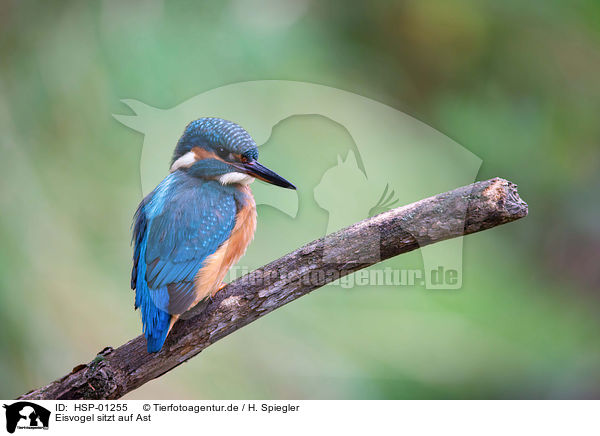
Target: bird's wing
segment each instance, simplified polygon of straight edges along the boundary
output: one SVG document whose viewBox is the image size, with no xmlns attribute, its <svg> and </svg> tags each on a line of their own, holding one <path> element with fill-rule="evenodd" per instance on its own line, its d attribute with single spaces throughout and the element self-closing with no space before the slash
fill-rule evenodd
<svg viewBox="0 0 600 436">
<path fill-rule="evenodd" d="M 206 258 L 215 252 L 221 244 L 228 239 L 234 226 L 237 209 L 234 196 L 215 182 L 196 182 L 181 181 L 177 179 L 177 173 L 173 173 L 162 182 L 140 205 L 136 214 L 134 233 L 134 265 L 132 273 L 132 288 L 136 289 L 136 308 L 141 307 L 145 330 L 163 324 L 159 319 L 166 315 L 155 311 L 171 314 L 180 314 L 188 310 L 196 298 L 194 279 Z"/>
</svg>

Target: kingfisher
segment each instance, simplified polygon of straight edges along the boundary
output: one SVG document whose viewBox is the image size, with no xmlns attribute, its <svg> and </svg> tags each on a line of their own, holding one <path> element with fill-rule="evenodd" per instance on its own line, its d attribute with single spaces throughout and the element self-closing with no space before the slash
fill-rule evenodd
<svg viewBox="0 0 600 436">
<path fill-rule="evenodd" d="M 257 145 L 247 131 L 236 123 L 218 118 L 200 118 L 188 124 L 177 143 L 171 162 L 170 173 L 140 202 L 134 217 L 132 243 L 134 248 L 131 287 L 135 292 L 135 309 L 140 309 L 144 333 L 149 354 L 160 351 L 172 327 L 182 314 L 213 296 L 224 286 L 222 281 L 230 267 L 238 261 L 253 238 L 257 221 L 256 205 L 249 185 L 256 179 L 289 189 L 296 189 L 294 185 L 259 163 Z"/>
</svg>

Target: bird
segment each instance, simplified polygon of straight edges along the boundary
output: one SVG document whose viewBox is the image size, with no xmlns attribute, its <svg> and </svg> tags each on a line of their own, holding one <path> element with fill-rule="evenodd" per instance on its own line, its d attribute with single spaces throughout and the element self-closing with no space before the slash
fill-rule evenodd
<svg viewBox="0 0 600 436">
<path fill-rule="evenodd" d="M 148 353 L 155 353 L 161 350 L 170 331 L 181 315 L 202 302 L 207 302 L 224 286 L 222 281 L 230 267 L 236 263 L 245 252 L 255 233 L 257 219 L 256 204 L 249 185 L 256 179 L 284 188 L 297 189 L 294 185 L 258 162 L 258 148 L 250 134 L 240 125 L 220 118 L 206 117 L 189 122 L 177 143 L 172 158 L 169 174 L 140 203 L 135 213 L 132 227 L 133 263 L 130 286 L 135 292 L 135 309 L 141 311 L 142 329 L 146 339 Z"/>
</svg>

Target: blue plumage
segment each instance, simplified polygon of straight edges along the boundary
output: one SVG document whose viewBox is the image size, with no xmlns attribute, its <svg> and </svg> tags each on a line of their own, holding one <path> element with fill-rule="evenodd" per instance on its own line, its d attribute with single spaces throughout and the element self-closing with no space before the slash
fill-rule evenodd
<svg viewBox="0 0 600 436">
<path fill-rule="evenodd" d="M 222 185 L 215 181 L 207 181 L 191 176 L 184 172 L 178 171 L 169 175 L 141 203 L 136 214 L 133 239 L 134 245 L 134 268 L 132 274 L 132 288 L 136 290 L 136 308 L 140 308 L 149 352 L 159 351 L 169 330 L 170 314 L 181 314 L 188 309 L 196 297 L 194 290 L 194 278 L 208 256 L 215 252 L 222 243 L 227 240 L 234 226 L 237 209 L 235 188 Z"/>
<path fill-rule="evenodd" d="M 216 118 L 202 118 L 189 123 L 176 146 L 171 165 L 171 172 L 140 204 L 135 214 L 133 234 L 134 253 L 131 286 L 136 291 L 135 307 L 140 309 L 148 352 L 157 352 L 162 348 L 173 322 L 202 298 L 214 291 L 221 282 L 228 268 L 242 255 L 253 236 L 256 224 L 255 202 L 247 185 L 256 178 L 285 188 L 296 189 L 292 184 L 258 162 L 258 151 L 255 142 L 243 128 L 232 122 Z M 226 241 L 226 249 L 211 258 Z"/>
</svg>

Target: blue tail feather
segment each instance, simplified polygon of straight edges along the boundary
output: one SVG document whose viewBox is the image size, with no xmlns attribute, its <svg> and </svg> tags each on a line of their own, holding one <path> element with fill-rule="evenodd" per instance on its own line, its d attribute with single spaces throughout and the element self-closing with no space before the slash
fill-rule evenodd
<svg viewBox="0 0 600 436">
<path fill-rule="evenodd" d="M 157 311 L 154 329 L 145 328 L 145 334 L 147 342 L 147 349 L 148 353 L 154 353 L 160 351 L 166 339 L 169 328 L 171 316 L 167 313 L 156 308 Z"/>
<path fill-rule="evenodd" d="M 136 255 L 135 288 L 136 294 L 135 303 L 135 307 L 140 309 L 142 317 L 143 331 L 147 341 L 147 352 L 152 353 L 160 351 L 166 339 L 169 330 L 171 315 L 162 309 L 168 307 L 169 298 L 166 286 L 156 290 L 150 290 L 146 281 L 146 265 L 143 260 L 145 255 L 147 239 L 144 235 L 136 246 Z"/>
</svg>

